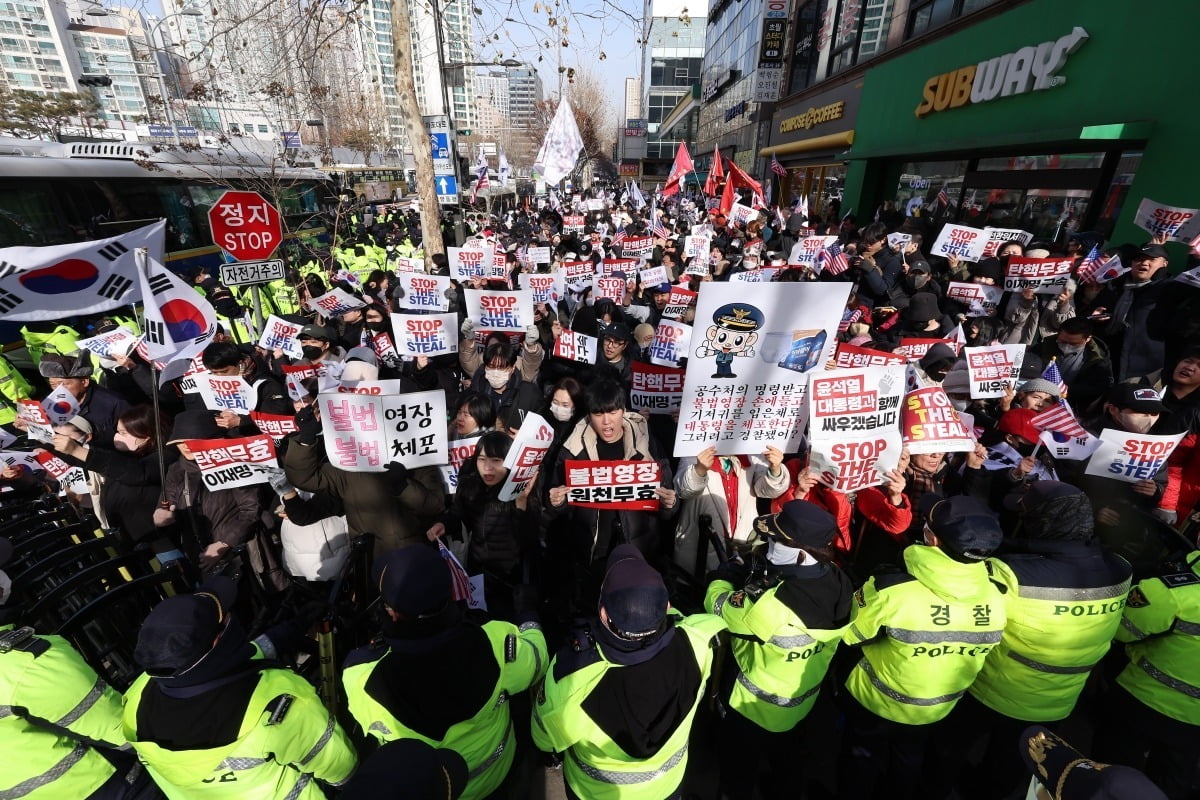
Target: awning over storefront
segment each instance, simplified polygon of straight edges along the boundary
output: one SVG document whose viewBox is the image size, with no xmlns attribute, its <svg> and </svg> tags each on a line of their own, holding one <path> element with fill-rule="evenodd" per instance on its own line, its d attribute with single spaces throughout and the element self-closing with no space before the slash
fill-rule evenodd
<svg viewBox="0 0 1200 800">
<path fill-rule="evenodd" d="M 1056 128 L 998 130 L 991 132 L 986 141 L 987 149 L 992 150 L 1002 147 L 1018 145 L 1056 143 L 1078 141 L 1131 141 L 1148 140 L 1155 124 L 1152 120 Z M 973 133 L 959 138 L 949 139 L 939 138 L 936 143 L 936 152 L 952 152 L 976 150 L 980 148 L 980 138 Z M 907 154 L 894 152 L 892 148 L 882 143 L 872 148 L 854 147 L 849 157 L 856 160 Z"/>
<path fill-rule="evenodd" d="M 840 148 L 849 146 L 853 144 L 855 135 L 853 129 L 767 147 L 760 150 L 759 155 L 763 157 L 769 157 L 773 155 L 778 157 L 800 153 Z"/>
</svg>

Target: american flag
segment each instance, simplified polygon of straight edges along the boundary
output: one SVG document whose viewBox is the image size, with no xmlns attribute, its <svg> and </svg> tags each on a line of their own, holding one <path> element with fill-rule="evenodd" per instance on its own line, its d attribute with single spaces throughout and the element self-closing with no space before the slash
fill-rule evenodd
<svg viewBox="0 0 1200 800">
<path fill-rule="evenodd" d="M 671 239 L 671 232 L 664 226 L 660 220 L 654 219 L 648 227 L 649 232 L 658 238 L 665 239 Z"/>
<path fill-rule="evenodd" d="M 1061 375 L 1060 371 L 1055 360 L 1052 359 L 1042 373 L 1042 379 L 1054 384 L 1058 387 L 1061 397 L 1067 396 L 1067 386 Z"/>
<path fill-rule="evenodd" d="M 1082 437 L 1087 436 L 1087 431 L 1079 424 L 1066 400 L 1060 400 L 1059 402 L 1031 418 L 1030 422 L 1038 430 L 1059 433 L 1069 437 Z"/>
<path fill-rule="evenodd" d="M 1077 271 L 1077 276 L 1080 281 L 1085 282 L 1091 282 L 1092 276 L 1103 266 L 1103 261 L 1100 249 L 1099 244 L 1095 244 L 1082 260 Z"/>
<path fill-rule="evenodd" d="M 619 246 L 626 240 L 627 236 L 624 222 L 615 232 L 611 239 L 611 246 Z"/>
<path fill-rule="evenodd" d="M 937 199 L 940 204 L 948 207 L 950 204 L 950 199 L 944 187 L 938 191 Z"/>
<path fill-rule="evenodd" d="M 782 177 L 787 175 L 787 171 L 779 162 L 774 154 L 773 154 L 771 159 L 770 170 L 775 174 Z"/>
<path fill-rule="evenodd" d="M 821 251 L 818 256 L 818 266 L 823 266 L 823 270 L 833 275 L 840 274 L 848 269 L 848 261 L 839 242 L 835 241 L 826 248 Z"/>
<path fill-rule="evenodd" d="M 465 570 L 457 559 L 439 537 L 438 542 L 439 553 L 446 562 L 452 578 L 452 596 L 455 601 L 467 600 L 471 594 L 469 579 Z"/>
</svg>

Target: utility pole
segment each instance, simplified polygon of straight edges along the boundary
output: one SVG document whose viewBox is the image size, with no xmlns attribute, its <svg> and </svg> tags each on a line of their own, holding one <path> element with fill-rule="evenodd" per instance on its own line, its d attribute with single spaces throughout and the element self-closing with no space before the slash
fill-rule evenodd
<svg viewBox="0 0 1200 800">
<path fill-rule="evenodd" d="M 440 208 L 435 190 L 432 151 L 429 138 L 426 136 L 414 80 L 408 0 L 391 0 L 390 8 L 393 46 L 393 73 L 415 162 L 423 242 L 422 247 L 426 258 L 445 252 L 440 219 Z"/>
</svg>

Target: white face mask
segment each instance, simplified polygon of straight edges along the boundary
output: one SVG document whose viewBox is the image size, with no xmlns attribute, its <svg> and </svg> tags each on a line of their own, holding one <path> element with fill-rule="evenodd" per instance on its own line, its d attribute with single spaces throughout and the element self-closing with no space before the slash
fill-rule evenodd
<svg viewBox="0 0 1200 800">
<path fill-rule="evenodd" d="M 500 369 L 491 369 L 485 369 L 485 379 L 490 386 L 494 389 L 500 389 L 508 384 L 510 373 L 508 370 Z"/>
<path fill-rule="evenodd" d="M 1074 355 L 1080 353 L 1085 349 L 1086 345 L 1071 345 L 1060 343 L 1058 343 L 1058 347 L 1062 353 L 1066 356 Z"/>
<path fill-rule="evenodd" d="M 1158 417 L 1153 415 L 1137 415 L 1124 412 L 1120 412 L 1119 418 L 1122 425 L 1127 431 L 1142 434 L 1147 434 L 1158 420 Z"/>
<path fill-rule="evenodd" d="M 568 406 L 557 403 L 552 403 L 550 407 L 551 415 L 558 421 L 566 421 L 570 419 L 573 413 L 573 408 Z"/>
<path fill-rule="evenodd" d="M 971 400 L 952 397 L 948 397 L 953 408 L 954 408 L 958 411 L 965 411 Z"/>
<path fill-rule="evenodd" d="M 4 570 L 0 570 L 0 606 L 6 605 L 11 596 L 12 581 L 8 574 Z"/>
</svg>

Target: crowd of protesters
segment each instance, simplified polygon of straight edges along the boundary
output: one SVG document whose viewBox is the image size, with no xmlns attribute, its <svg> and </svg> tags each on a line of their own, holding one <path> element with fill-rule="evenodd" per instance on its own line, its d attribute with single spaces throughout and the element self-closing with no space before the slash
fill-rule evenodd
<svg viewBox="0 0 1200 800">
<path fill-rule="evenodd" d="M 291 276 L 271 292 L 271 311 L 300 325 L 300 359 L 255 345 L 247 296 L 238 297 L 202 271 L 193 276 L 225 328 L 201 357 L 211 374 L 242 376 L 254 389 L 258 412 L 295 417 L 268 483 L 225 490 L 206 485 L 187 442 L 258 433 L 251 417 L 208 409 L 174 380 L 155 390 L 153 367 L 136 353 L 95 360 L 70 344 L 85 331 L 137 325 L 131 314 L 29 331 L 58 338 L 42 350 L 26 394 L 66 386 L 80 408 L 42 447 L 87 470 L 89 493 L 69 493 L 118 535 L 188 572 L 202 592 L 168 600 L 148 619 L 137 655 L 147 674 L 126 696 L 123 723 L 108 741 L 129 742 L 167 797 L 216 797 L 221 775 L 272 781 L 233 758 L 261 698 L 296 697 L 291 719 L 315 719 L 316 740 L 275 756 L 309 779 L 257 797 L 311 797 L 355 773 L 360 798 L 409 770 L 417 784 L 483 797 L 528 797 L 527 753 L 561 755 L 568 791 L 583 798 L 800 796 L 835 771 L 837 797 L 1011 796 L 1031 775 L 1019 755 L 1064 747 L 1059 728 L 1085 719 L 1095 758 L 1146 772 L 1110 772 L 1136 782 L 1140 797 L 1193 798 L 1200 741 L 1200 573 L 1193 521 L 1200 483 L 1200 289 L 1173 276 L 1193 266 L 1161 237 L 1121 244 L 1081 230 L 1053 242 L 1010 243 L 975 263 L 927 255 L 938 230 L 921 217 L 806 216 L 801 205 L 760 211 L 740 224 L 699 196 L 645 199 L 596 188 L 575 202 L 466 215 L 464 242 L 484 242 L 507 259 L 504 278 L 453 280 L 447 299 L 461 326 L 458 354 L 387 359 L 371 343 L 401 314 L 397 259 L 453 278 L 446 255 L 422 256 L 420 226 L 411 213 L 376 207 L 345 218 L 332 249 L 295 259 Z M 644 361 L 673 285 L 699 291 L 757 270 L 774 282 L 843 282 L 848 292 L 838 342 L 890 353 L 906 336 L 942 339 L 914 364 L 972 421 L 979 444 L 970 452 L 905 453 L 880 484 L 849 495 L 830 489 L 810 466 L 807 448 L 729 457 L 713 446 L 692 457 L 672 457 L 678 414 L 631 407 L 632 364 Z M 244 558 L 270 593 L 334 579 L 357 537 L 374 536 L 375 584 L 384 602 L 380 640 L 349 655 L 342 677 L 358 732 L 350 739 L 310 698 L 280 667 L 247 668 L 274 647 L 230 626 L 227 599 L 212 583 L 230 558 Z M 282 366 L 315 363 L 345 381 L 399 380 L 403 392 L 444 391 L 448 439 L 475 441 L 452 490 L 436 465 L 351 473 L 333 466 L 325 452 L 315 379 L 290 392 Z M 631 272 L 624 298 L 592 301 L 590 281 L 567 282 L 557 303 L 537 303 L 534 321 L 519 338 L 487 331 L 466 315 L 465 289 L 513 290 L 521 273 L 622 256 L 622 241 L 653 235 L 646 266 L 665 266 L 669 282 L 645 286 Z M 1054 457 L 1032 418 L 1065 399 L 1087 433 L 1184 434 L 1166 465 L 1135 484 L 1083 474 L 1083 462 Z M 1008 258 L 1118 256 L 1129 272 L 1104 284 L 1071 278 L 1060 293 L 1005 292 L 992 309 L 947 298 L 950 281 L 1001 286 Z M 573 460 L 658 462 L 662 477 L 655 511 L 595 509 L 568 502 L 566 463 Z M 974 400 L 958 346 L 1026 345 L 1019 379 L 1002 399 Z M 500 499 L 513 438 L 531 412 L 550 422 L 555 438 L 534 480 L 512 499 Z M 806 725 L 818 703 L 836 708 L 841 741 L 836 767 L 805 762 Z M 720 788 L 688 780 L 688 737 L 717 730 Z M 482 575 L 486 612 L 450 600 L 450 574 L 435 542 L 457 555 L 468 575 Z M 806 236 L 837 236 L 848 267 L 837 274 L 796 258 Z M 48 475 L 11 465 L 0 476 L 9 499 L 59 490 Z M 598 339 L 595 365 L 554 357 L 554 343 L 565 328 Z M 365 307 L 326 319 L 303 304 L 335 287 L 363 299 Z M 683 239 L 696 228 L 712 234 L 706 269 L 693 269 Z M 529 250 L 548 246 L 550 263 L 533 263 Z M 584 216 L 583 229 L 565 230 L 564 215 Z M 363 736 L 385 745 L 368 760 Z M 183 752 L 229 755 L 229 760 L 182 757 Z"/>
</svg>

